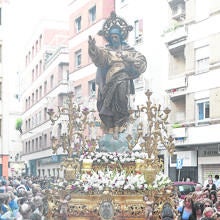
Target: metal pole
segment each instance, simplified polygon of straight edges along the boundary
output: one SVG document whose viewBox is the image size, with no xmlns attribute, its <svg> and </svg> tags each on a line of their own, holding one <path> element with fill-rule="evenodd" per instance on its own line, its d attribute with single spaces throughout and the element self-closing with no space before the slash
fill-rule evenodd
<svg viewBox="0 0 220 220">
<path fill-rule="evenodd" d="M 180 170 L 179 168 L 178 177 L 178 182 L 180 179 Z"/>
</svg>

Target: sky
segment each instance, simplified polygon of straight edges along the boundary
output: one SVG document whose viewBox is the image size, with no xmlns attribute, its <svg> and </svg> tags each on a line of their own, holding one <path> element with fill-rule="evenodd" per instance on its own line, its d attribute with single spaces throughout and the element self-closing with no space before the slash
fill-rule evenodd
<svg viewBox="0 0 220 220">
<path fill-rule="evenodd" d="M 19 82 L 22 85 L 19 81 L 19 73 L 23 70 L 25 62 L 25 51 L 26 45 L 29 39 L 30 39 L 35 28 L 40 21 L 40 20 L 48 18 L 59 18 L 67 15 L 67 7 L 68 0 L 7 0 L 6 2 L 3 18 L 4 18 L 2 22 L 4 26 L 4 43 L 5 47 L 3 57 L 4 55 L 4 73 L 8 73 L 3 77 L 7 78 L 8 86 L 6 97 L 14 97 L 18 91 L 16 91 L 19 86 Z M 13 102 L 11 108 L 15 108 Z"/>
<path fill-rule="evenodd" d="M 16 54 L 21 52 L 24 48 L 26 43 L 30 37 L 32 32 L 33 32 L 35 27 L 39 21 L 44 18 L 56 18 L 66 14 L 65 6 L 67 5 L 67 0 L 7 0 L 9 1 L 8 5 L 7 20 L 5 23 L 7 24 L 8 32 L 7 30 L 8 35 L 7 39 L 10 39 L 12 48 L 16 49 Z"/>
</svg>

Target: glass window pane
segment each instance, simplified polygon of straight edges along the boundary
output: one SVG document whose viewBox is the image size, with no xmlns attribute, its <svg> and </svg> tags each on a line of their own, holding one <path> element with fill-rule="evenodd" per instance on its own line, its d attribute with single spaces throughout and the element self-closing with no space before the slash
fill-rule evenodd
<svg viewBox="0 0 220 220">
<path fill-rule="evenodd" d="M 199 120 L 203 120 L 204 116 L 203 107 L 203 103 L 198 103 L 199 116 Z"/>
<path fill-rule="evenodd" d="M 209 118 L 209 102 L 206 102 L 205 105 L 205 118 Z"/>
</svg>

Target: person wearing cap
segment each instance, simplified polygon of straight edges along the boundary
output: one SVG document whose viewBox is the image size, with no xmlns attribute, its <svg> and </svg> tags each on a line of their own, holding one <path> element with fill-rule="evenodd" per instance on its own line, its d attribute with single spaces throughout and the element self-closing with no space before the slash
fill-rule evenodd
<svg viewBox="0 0 220 220">
<path fill-rule="evenodd" d="M 114 139 L 118 139 L 119 135 L 123 130 L 129 120 L 129 96 L 135 92 L 133 80 L 137 78 L 146 70 L 147 64 L 146 59 L 142 54 L 131 47 L 125 42 L 128 36 L 128 31 L 131 31 L 131 26 L 128 26 L 126 22 L 112 13 L 110 18 L 108 18 L 104 24 L 103 28 L 99 33 L 109 43 L 103 48 L 97 46 L 95 39 L 89 36 L 88 45 L 88 52 L 94 64 L 97 66 L 96 81 L 98 88 L 97 107 L 101 121 L 104 126 L 104 133 L 112 133 Z"/>
</svg>

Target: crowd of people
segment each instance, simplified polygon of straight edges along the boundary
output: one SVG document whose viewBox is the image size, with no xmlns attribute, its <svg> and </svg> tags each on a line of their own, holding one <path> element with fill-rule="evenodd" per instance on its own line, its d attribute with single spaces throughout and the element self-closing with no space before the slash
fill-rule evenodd
<svg viewBox="0 0 220 220">
<path fill-rule="evenodd" d="M 58 178 L 46 178 L 34 177 L 14 177 L 7 180 L 3 178 L 0 181 L 0 220 L 46 220 L 45 216 L 47 216 L 48 209 L 47 204 L 48 204 L 46 195 L 45 194 L 45 189 L 50 189 L 52 185 L 60 183 L 64 184 L 62 179 Z M 179 199 L 179 205 L 177 208 L 179 215 L 175 215 L 171 208 L 166 204 L 161 215 L 161 220 L 174 220 L 172 219 L 181 220 L 220 220 L 220 182 L 218 174 L 214 178 L 210 175 L 203 185 L 197 184 L 195 188 L 195 191 L 187 195 L 183 200 Z"/>
<path fill-rule="evenodd" d="M 195 188 L 195 192 L 193 192 L 189 194 L 185 197 L 183 201 L 180 201 L 180 204 L 178 208 L 179 215 L 179 219 L 182 220 L 220 220 L 220 184 L 219 175 L 215 175 L 214 179 L 212 176 L 213 175 L 209 175 L 207 180 L 203 183 L 205 185 L 197 184 Z"/>
<path fill-rule="evenodd" d="M 61 180 L 57 178 L 50 178 L 28 177 L 16 177 L 12 178 L 7 179 L 9 180 L 3 179 L 5 178 L 0 179 L 0 220 L 46 220 L 45 216 L 47 215 L 48 209 L 47 205 L 48 205 L 46 193 L 46 189 L 50 189 L 50 184 L 54 184 Z"/>
</svg>

